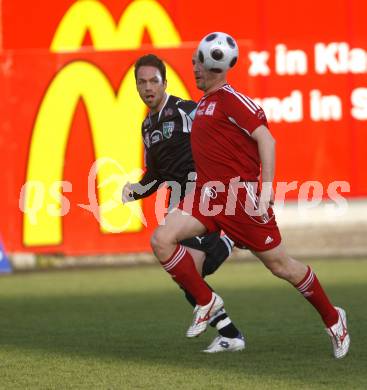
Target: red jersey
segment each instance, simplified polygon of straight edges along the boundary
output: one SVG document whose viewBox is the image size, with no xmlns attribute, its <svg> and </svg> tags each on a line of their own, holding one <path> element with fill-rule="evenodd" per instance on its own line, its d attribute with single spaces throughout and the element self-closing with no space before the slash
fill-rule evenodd
<svg viewBox="0 0 367 390">
<path fill-rule="evenodd" d="M 219 89 L 203 97 L 199 102 L 192 128 L 191 141 L 192 151 L 197 173 L 197 182 L 200 187 L 209 181 L 219 181 L 227 185 L 231 179 L 239 176 L 242 181 L 258 181 L 260 173 L 260 160 L 257 143 L 251 136 L 252 132 L 261 125 L 268 126 L 265 114 L 261 107 L 246 96 L 238 92 L 227 84 Z"/>
</svg>

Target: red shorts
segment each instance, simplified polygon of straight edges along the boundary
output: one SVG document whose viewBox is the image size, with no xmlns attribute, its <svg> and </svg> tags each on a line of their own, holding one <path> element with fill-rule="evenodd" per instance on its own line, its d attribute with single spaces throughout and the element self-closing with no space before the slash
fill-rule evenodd
<svg viewBox="0 0 367 390">
<path fill-rule="evenodd" d="M 237 191 L 230 187 L 222 188 L 223 191 L 219 192 L 213 187 L 197 187 L 195 191 L 186 196 L 179 204 L 178 208 L 188 213 L 197 219 L 206 227 L 208 232 L 218 231 L 222 230 L 235 242 L 237 246 L 242 246 L 254 251 L 265 251 L 277 247 L 281 242 L 281 237 L 272 208 L 269 208 L 267 216 L 256 216 L 256 208 L 257 196 L 250 183 L 245 182 Z"/>
</svg>

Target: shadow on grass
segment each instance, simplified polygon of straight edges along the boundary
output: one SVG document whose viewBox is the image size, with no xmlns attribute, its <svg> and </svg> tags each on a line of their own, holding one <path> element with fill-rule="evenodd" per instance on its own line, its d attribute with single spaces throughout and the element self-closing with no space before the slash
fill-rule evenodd
<svg viewBox="0 0 367 390">
<path fill-rule="evenodd" d="M 247 350 L 242 353 L 207 355 L 198 352 L 208 344 L 216 333 L 211 329 L 199 339 L 191 340 L 185 339 L 184 334 L 191 320 L 191 310 L 183 301 L 182 295 L 178 292 L 168 295 L 164 292 L 156 293 L 113 294 L 52 296 L 0 298 L 0 325 L 1 333 L 0 348 L 24 351 L 39 351 L 66 356 L 120 362 L 122 371 L 125 363 L 136 362 L 166 367 L 175 367 L 216 371 L 225 370 L 226 374 L 275 378 L 304 381 L 314 384 L 324 383 L 326 378 L 339 386 L 348 384 L 351 377 L 358 383 L 365 380 L 365 353 L 367 346 L 361 329 L 367 319 L 366 310 L 365 286 L 346 286 L 341 291 L 336 288 L 329 289 L 330 294 L 336 298 L 338 303 L 347 307 L 353 336 L 352 354 L 342 362 L 334 361 L 330 354 L 331 348 L 318 316 L 304 300 L 290 288 L 222 289 L 221 293 L 234 320 L 246 333 L 248 340 Z"/>
</svg>

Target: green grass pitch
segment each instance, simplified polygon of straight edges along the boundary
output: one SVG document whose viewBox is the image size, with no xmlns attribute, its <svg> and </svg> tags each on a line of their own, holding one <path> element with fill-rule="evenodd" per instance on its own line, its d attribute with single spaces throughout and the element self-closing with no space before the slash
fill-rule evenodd
<svg viewBox="0 0 367 390">
<path fill-rule="evenodd" d="M 366 339 L 367 309 L 367 260 L 320 261 L 311 263 L 334 303 L 344 307 L 347 311 L 352 340 L 350 354 L 343 360 L 334 360 L 331 355 L 331 345 L 318 315 L 308 303 L 288 284 L 274 277 L 259 263 L 229 263 L 207 280 L 224 299 L 227 310 L 234 321 L 246 334 L 247 346 L 243 352 L 209 355 L 199 352 L 210 343 L 216 332 L 211 328 L 200 337 L 193 340 L 183 337 L 192 317 L 192 313 L 181 292 L 162 269 L 153 266 L 147 267 L 19 274 L 0 277 L 0 389 L 263 389 L 367 389 L 367 343 Z"/>
</svg>

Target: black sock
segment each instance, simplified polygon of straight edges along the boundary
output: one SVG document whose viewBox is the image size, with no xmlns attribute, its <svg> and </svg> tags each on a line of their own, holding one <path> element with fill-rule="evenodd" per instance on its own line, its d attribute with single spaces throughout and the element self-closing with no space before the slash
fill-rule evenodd
<svg viewBox="0 0 367 390">
<path fill-rule="evenodd" d="M 239 336 L 240 332 L 234 325 L 232 322 L 231 323 L 222 328 L 223 329 L 218 330 L 218 332 L 221 336 L 229 338 L 235 338 Z"/>
<path fill-rule="evenodd" d="M 235 326 L 232 321 L 228 324 L 217 331 L 221 336 L 229 338 L 237 338 L 240 333 L 240 332 Z M 221 321 L 227 319 L 225 318 L 229 318 L 226 312 L 224 312 L 217 317 L 209 323 L 213 327 L 214 327 Z M 231 321 L 230 318 L 229 321 Z"/>
<path fill-rule="evenodd" d="M 181 287 L 180 288 L 184 291 L 186 299 L 193 307 L 195 307 L 197 303 L 196 302 L 195 298 L 187 291 Z M 209 284 L 205 282 L 209 289 L 214 292 L 214 291 Z"/>
<path fill-rule="evenodd" d="M 194 297 L 187 291 L 184 288 L 183 291 L 184 291 L 186 300 L 191 304 L 191 306 L 195 307 L 196 305 L 196 301 Z"/>
</svg>

